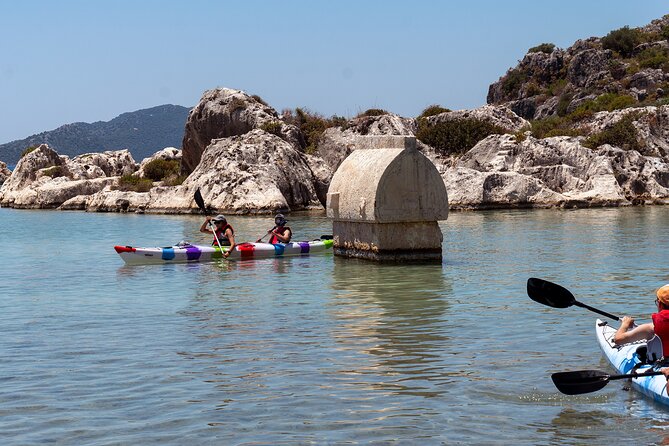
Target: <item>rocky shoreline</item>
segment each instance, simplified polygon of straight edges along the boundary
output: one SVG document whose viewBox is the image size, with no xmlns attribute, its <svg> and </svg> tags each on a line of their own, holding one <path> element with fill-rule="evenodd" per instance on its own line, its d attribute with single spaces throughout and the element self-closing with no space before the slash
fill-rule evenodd
<svg viewBox="0 0 669 446">
<path fill-rule="evenodd" d="M 223 88 L 206 92 L 201 103 L 191 111 L 184 141 L 200 141 L 200 145 L 184 144 L 185 150 L 167 148 L 138 163 L 127 150 L 79 155 L 72 158 L 58 154 L 44 144 L 24 156 L 10 174 L 3 162 L 0 167 L 4 180 L 0 190 L 0 206 L 27 209 L 51 209 L 113 212 L 198 213 L 193 194 L 199 187 L 214 211 L 241 214 L 323 209 L 327 188 L 336 168 L 360 143 L 362 135 L 416 135 L 417 120 L 388 113 L 349 120 L 346 126 L 325 129 L 315 154 L 305 153 L 297 128 L 284 123 L 276 111 L 265 105 L 250 113 L 257 100 L 241 91 Z M 445 155 L 429 145 L 419 142 L 418 147 L 437 167 L 446 185 L 451 209 L 472 209 L 621 206 L 669 203 L 669 145 L 666 138 L 669 131 L 669 106 L 635 108 L 597 113 L 585 125 L 592 134 L 631 115 L 633 126 L 644 141 L 643 153 L 606 144 L 593 148 L 583 145 L 586 136 L 563 136 L 536 138 L 524 130 L 529 124 L 506 107 L 488 105 L 477 109 L 442 113 L 428 118 L 434 121 L 466 119 L 473 116 L 506 129 L 509 133 L 489 135 L 463 154 Z M 171 186 L 155 180 L 148 191 L 123 190 L 120 184 L 123 177 L 145 178 L 144 167 L 154 159 L 173 160 L 184 166 L 183 158 L 189 158 L 193 167 L 181 184 Z M 212 125 L 201 120 L 227 123 L 243 134 L 220 137 L 210 133 Z M 276 122 L 275 132 L 267 131 L 267 122 Z M 210 110 L 206 116 L 199 112 L 203 107 Z M 242 107 L 246 114 L 236 113 Z"/>
<path fill-rule="evenodd" d="M 121 212 L 185 213 L 199 212 L 192 195 L 200 188 L 214 212 L 245 214 L 324 209 L 328 187 L 338 165 L 370 135 L 397 135 L 416 136 L 418 149 L 435 164 L 446 186 L 451 210 L 470 209 L 623 206 L 669 204 L 669 100 L 663 96 L 669 89 L 669 15 L 643 28 L 614 30 L 605 37 L 580 40 L 565 51 L 547 43 L 531 49 L 522 61 L 489 87 L 488 105 L 471 110 L 451 111 L 435 105 L 427 108 L 418 118 L 407 118 L 382 110 L 370 110 L 350 119 L 321 117 L 298 109 L 279 113 L 259 97 L 226 87 L 208 90 L 188 115 L 181 149 L 166 148 L 138 163 L 127 150 L 85 154 L 72 157 L 61 155 L 44 144 L 25 154 L 12 172 L 0 161 L 0 207 Z M 636 43 L 628 48 L 619 47 L 622 36 Z"/>
</svg>

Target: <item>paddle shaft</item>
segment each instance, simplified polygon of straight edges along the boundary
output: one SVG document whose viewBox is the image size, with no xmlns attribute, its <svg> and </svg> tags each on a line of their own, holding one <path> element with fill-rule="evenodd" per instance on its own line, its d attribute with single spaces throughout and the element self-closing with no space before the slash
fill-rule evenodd
<svg viewBox="0 0 669 446">
<path fill-rule="evenodd" d="M 263 241 L 261 240 L 265 237 L 275 229 L 278 227 L 276 226 L 274 226 L 271 230 L 266 233 L 260 238 L 259 237 L 258 242 Z"/>
<path fill-rule="evenodd" d="M 582 303 L 578 301 L 574 301 L 573 304 L 591 311 L 614 320 L 618 321 L 622 320 L 619 317 L 601 310 L 597 309 L 586 304 Z"/>
<path fill-rule="evenodd" d="M 199 189 L 199 188 L 195 191 L 194 198 L 196 203 L 202 212 L 207 216 L 206 207 L 203 198 Z M 211 229 L 213 233 L 217 244 L 222 254 L 223 254 L 223 248 L 217 236 L 215 227 L 209 219 L 208 224 Z"/>
<path fill-rule="evenodd" d="M 614 375 L 610 375 L 608 376 L 608 380 L 615 380 L 631 378 L 636 378 L 648 376 L 657 376 L 662 375 L 664 374 L 660 371 L 654 371 L 650 372 L 647 372 L 639 374 L 630 374 Z"/>
</svg>

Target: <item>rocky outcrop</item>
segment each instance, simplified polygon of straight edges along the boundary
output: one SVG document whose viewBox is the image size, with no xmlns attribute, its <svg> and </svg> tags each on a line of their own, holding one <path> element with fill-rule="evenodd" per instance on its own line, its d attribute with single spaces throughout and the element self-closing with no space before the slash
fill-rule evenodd
<svg viewBox="0 0 669 446">
<path fill-rule="evenodd" d="M 186 174 L 195 170 L 206 147 L 215 139 L 242 135 L 254 129 L 263 127 L 267 130 L 271 130 L 296 148 L 305 148 L 304 140 L 295 126 L 284 123 L 273 108 L 265 104 L 257 97 L 253 97 L 242 91 L 226 88 L 220 88 L 206 91 L 198 103 L 190 112 L 187 119 L 182 147 L 183 153 L 182 169 Z"/>
<path fill-rule="evenodd" d="M 669 45 L 662 35 L 662 29 L 669 25 L 669 15 L 644 27 L 633 30 L 640 36 L 639 40 L 643 42 L 632 49 L 631 54 L 622 55 L 603 44 L 604 39 L 593 37 L 577 41 L 567 49 L 541 46 L 528 52 L 519 63 L 489 87 L 487 103 L 498 105 L 505 104 L 521 117 L 528 119 L 543 119 L 549 116 L 562 115 L 573 112 L 578 106 L 606 94 L 626 96 L 626 105 L 660 99 L 665 96 L 664 88 L 669 80 L 669 74 L 665 68 L 658 67 L 669 52 Z"/>
<path fill-rule="evenodd" d="M 467 119 L 473 119 L 485 121 L 495 126 L 500 127 L 509 132 L 515 132 L 529 128 L 530 124 L 527 120 L 523 119 L 506 106 L 493 106 L 487 105 L 471 110 L 461 110 L 445 112 L 426 118 L 430 124 L 434 124 L 447 121 L 455 121 Z"/>
<path fill-rule="evenodd" d="M 137 165 L 128 150 L 80 155 L 72 159 L 66 156 L 61 156 L 44 143 L 20 159 L 15 169 L 0 190 L 0 205 L 18 208 L 56 208 L 73 197 L 93 194 L 116 183 L 119 176 L 129 174 L 137 170 Z"/>
<path fill-rule="evenodd" d="M 2 185 L 11 174 L 11 172 L 8 168 L 6 163 L 0 161 L 0 186 Z"/>
<path fill-rule="evenodd" d="M 661 159 L 643 156 L 634 150 L 626 151 L 606 145 L 593 150 L 582 145 L 582 137 L 555 137 L 538 140 L 530 136 L 518 143 L 514 135 L 492 135 L 482 141 L 456 162 L 454 166 L 445 170 L 443 176 L 447 186 L 451 208 L 545 207 L 558 206 L 575 207 L 598 206 L 623 206 L 633 204 L 669 203 L 669 165 Z"/>
<path fill-rule="evenodd" d="M 295 210 L 321 207 L 315 185 L 315 178 L 305 155 L 278 136 L 256 129 L 243 135 L 215 140 L 207 147 L 198 165 L 181 186 L 163 192 L 151 198 L 146 209 L 152 211 L 178 212 L 185 202 L 193 204 L 193 193 L 199 187 L 206 200 L 207 204 L 217 211 L 242 214 L 247 213 L 267 213 L 279 210 Z"/>
<path fill-rule="evenodd" d="M 120 191 L 110 185 L 91 194 L 78 196 L 63 202 L 61 209 L 72 209 L 92 211 L 147 212 L 158 213 L 195 213 L 199 211 L 193 198 L 195 190 L 200 189 L 211 211 L 238 214 L 299 210 L 321 208 L 320 195 L 325 199 L 326 190 L 323 186 L 330 178 L 332 174 L 322 160 L 304 154 L 279 137 L 258 129 L 236 137 L 216 139 L 206 148 L 196 169 L 178 186 L 155 186 L 147 192 Z M 154 154 L 153 159 L 173 153 L 167 150 Z"/>
<path fill-rule="evenodd" d="M 394 114 L 385 114 L 376 116 L 365 116 L 354 118 L 348 121 L 345 127 L 334 127 L 326 129 L 319 141 L 316 155 L 323 159 L 330 170 L 334 173 L 343 160 L 356 148 L 359 141 L 359 136 L 376 135 L 414 135 L 415 129 L 415 120 L 404 118 Z"/>
</svg>

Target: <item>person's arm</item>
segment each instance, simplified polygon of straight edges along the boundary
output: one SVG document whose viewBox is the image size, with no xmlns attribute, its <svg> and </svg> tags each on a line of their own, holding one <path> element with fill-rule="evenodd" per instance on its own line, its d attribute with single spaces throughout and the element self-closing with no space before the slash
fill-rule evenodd
<svg viewBox="0 0 669 446">
<path fill-rule="evenodd" d="M 624 316 L 621 325 L 615 334 L 614 341 L 617 344 L 621 344 L 650 339 L 654 336 L 654 327 L 652 323 L 648 323 L 637 326 L 631 329 L 630 328 L 634 323 L 634 319 L 628 316 Z"/>
<path fill-rule="evenodd" d="M 203 223 L 200 228 L 200 232 L 205 233 L 213 233 L 213 231 L 208 227 L 210 226 L 209 223 L 211 219 L 212 218 L 208 216 Z"/>
<path fill-rule="evenodd" d="M 226 236 L 230 242 L 230 245 L 228 249 L 223 255 L 227 258 L 233 250 L 234 249 L 236 244 L 235 242 L 234 235 L 230 229 L 228 228 L 225 233 L 226 233 Z"/>
</svg>

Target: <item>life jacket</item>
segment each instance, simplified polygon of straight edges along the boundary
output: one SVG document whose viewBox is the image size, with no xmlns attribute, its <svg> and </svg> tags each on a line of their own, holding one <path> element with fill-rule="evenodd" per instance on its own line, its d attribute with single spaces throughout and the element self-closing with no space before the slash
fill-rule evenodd
<svg viewBox="0 0 669 446">
<path fill-rule="evenodd" d="M 231 245 L 230 241 L 226 235 L 227 228 L 228 230 L 229 228 L 234 236 L 234 230 L 231 225 L 226 223 L 224 227 L 220 229 L 216 229 L 214 238 L 212 244 L 213 246 L 217 246 L 216 238 L 220 242 L 221 246 L 229 246 Z"/>
<path fill-rule="evenodd" d="M 661 310 L 660 312 L 651 314 L 654 327 L 655 334 L 659 337 L 662 342 L 663 350 L 663 357 L 669 357 L 669 310 Z"/>
<path fill-rule="evenodd" d="M 270 245 L 271 244 L 282 243 L 286 243 L 290 242 L 290 238 L 285 242 L 280 241 L 277 237 L 276 235 L 272 234 L 272 235 L 269 240 Z M 277 227 L 274 232 L 277 232 L 283 236 L 287 230 L 290 231 L 290 228 L 286 226 L 280 226 L 282 227 Z M 292 236 L 292 230 L 291 232 L 291 238 Z"/>
</svg>

